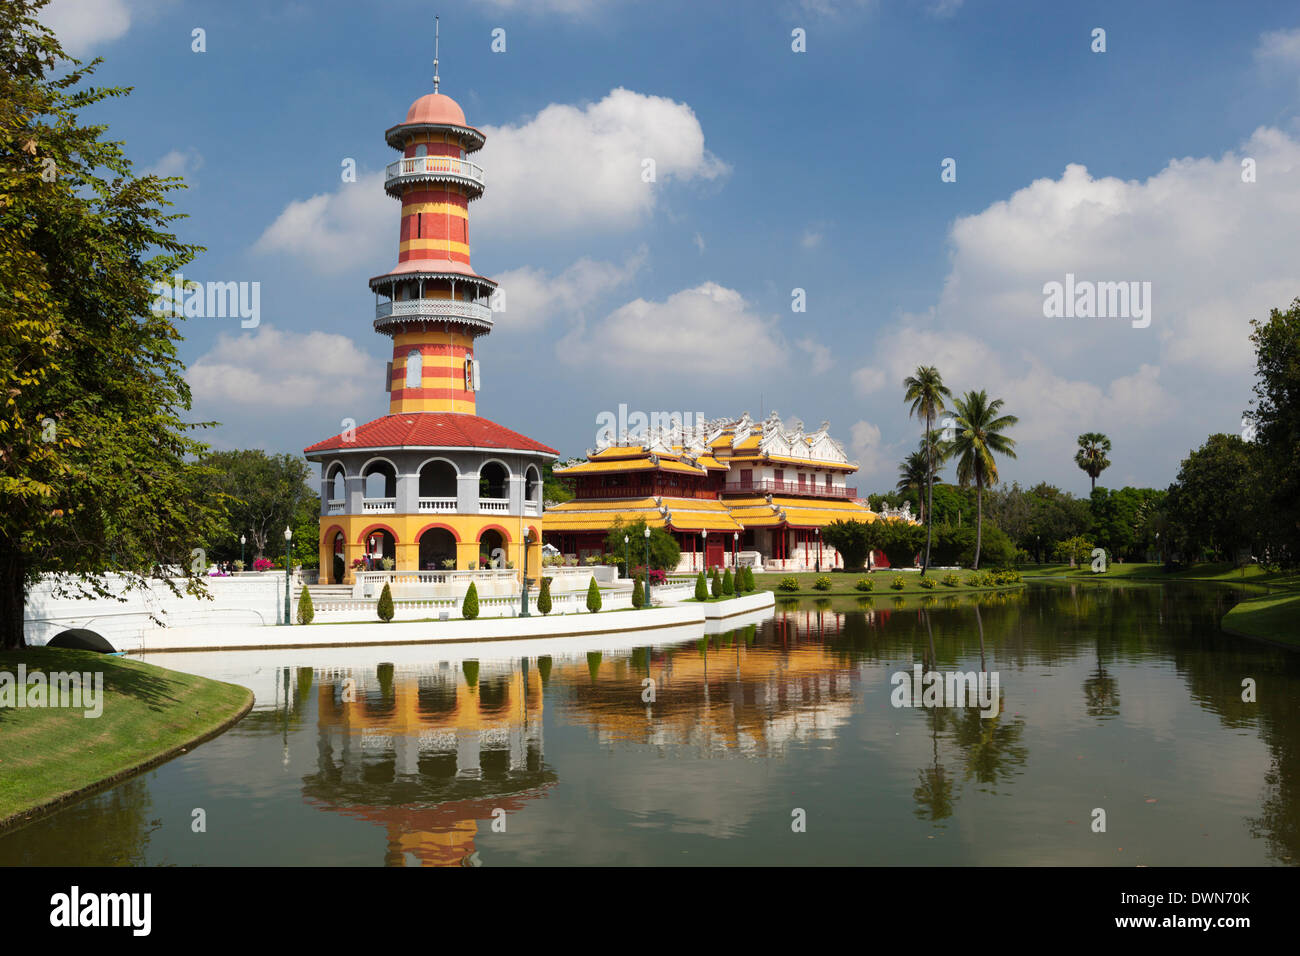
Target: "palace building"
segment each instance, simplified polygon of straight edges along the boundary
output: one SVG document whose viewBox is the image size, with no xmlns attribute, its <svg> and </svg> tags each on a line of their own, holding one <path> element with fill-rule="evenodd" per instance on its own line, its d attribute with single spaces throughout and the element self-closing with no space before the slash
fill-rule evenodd
<svg viewBox="0 0 1300 956">
<path fill-rule="evenodd" d="M 839 553 L 821 541 L 821 528 L 837 520 L 874 521 L 878 517 L 845 481 L 859 466 L 848 460 L 842 444 L 830 437 L 828 422 L 808 433 L 797 419 L 786 426 L 775 411 L 760 423 L 745 414 L 738 419 L 713 420 L 691 429 L 677 424 L 648 430 L 644 441 L 630 441 L 626 435 L 586 455 L 586 461 L 554 471 L 570 482 L 575 498 L 548 508 L 544 526 L 544 539 L 563 553 L 580 559 L 604 553 L 606 535 L 616 523 L 630 524 L 644 520 L 650 527 L 666 529 L 677 538 L 683 552 L 679 570 L 747 563 L 762 569 L 789 570 L 840 567 Z"/>
<path fill-rule="evenodd" d="M 468 124 L 460 105 L 439 91 L 435 57 L 434 92 L 416 99 L 401 122 L 386 130 L 385 142 L 401 156 L 386 168 L 385 191 L 401 204 L 397 265 L 368 282 L 375 295 L 374 330 L 392 339 L 393 350 L 384 385 L 389 394 L 389 414 L 305 448 L 305 457 L 322 465 L 320 563 L 322 583 L 352 583 L 354 566 L 419 571 L 494 566 L 522 567 L 522 541 L 529 539 L 529 564 L 541 567 L 542 467 L 559 456 L 555 450 L 476 414 L 476 396 L 482 381 L 475 345 L 493 326 L 489 299 L 497 284 L 472 269 L 468 234 L 469 204 L 484 193 L 483 169 L 467 157 L 484 146 L 485 134 Z"/>
</svg>

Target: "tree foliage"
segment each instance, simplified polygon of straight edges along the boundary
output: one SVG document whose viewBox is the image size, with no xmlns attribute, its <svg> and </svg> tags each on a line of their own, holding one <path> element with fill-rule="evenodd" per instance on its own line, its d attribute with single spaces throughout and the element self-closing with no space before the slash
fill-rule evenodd
<svg viewBox="0 0 1300 956">
<path fill-rule="evenodd" d="M 606 552 L 623 559 L 630 550 L 633 566 L 644 563 L 646 545 L 644 535 L 646 524 L 644 519 L 625 524 L 620 516 L 607 532 L 604 547 Z M 680 546 L 675 538 L 663 528 L 651 528 L 650 545 L 650 565 L 653 569 L 667 571 L 675 570 L 680 559 Z M 630 539 L 624 543 L 624 536 Z"/>
<path fill-rule="evenodd" d="M 25 592 L 42 573 L 64 573 L 62 593 L 78 596 L 107 595 L 103 572 L 118 571 L 128 589 L 144 588 L 163 566 L 168 589 L 203 594 L 203 562 L 194 559 L 216 519 L 203 468 L 192 463 L 205 447 L 192 437 L 189 388 L 175 347 L 180 335 L 173 318 L 152 314 L 155 281 L 169 281 L 201 249 L 176 238 L 168 195 L 184 185 L 178 177 L 134 176 L 123 143 L 105 139 L 106 126 L 81 123 L 79 113 L 128 92 L 122 88 L 85 86 L 100 60 L 85 65 L 66 56 L 58 40 L 35 17 L 40 0 L 18 0 L 0 5 L 0 329 L 0 647 L 21 646 Z"/>
</svg>

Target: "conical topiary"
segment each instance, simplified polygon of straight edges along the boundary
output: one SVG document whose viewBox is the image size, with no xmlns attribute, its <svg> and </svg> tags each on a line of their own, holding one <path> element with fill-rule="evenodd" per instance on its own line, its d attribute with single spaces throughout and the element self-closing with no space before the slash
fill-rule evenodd
<svg viewBox="0 0 1300 956">
<path fill-rule="evenodd" d="M 635 609 L 643 607 L 645 602 L 641 576 L 637 575 L 634 579 L 634 586 L 632 594 L 632 605 Z"/>
<path fill-rule="evenodd" d="M 704 573 L 701 569 L 698 575 L 695 587 L 695 592 L 694 596 L 696 601 L 705 601 L 708 597 L 708 589 Z"/>
<path fill-rule="evenodd" d="M 751 567 L 745 567 L 746 585 L 746 589 L 749 593 L 757 590 L 757 588 L 753 568 Z"/>
<path fill-rule="evenodd" d="M 540 613 L 544 615 L 549 614 L 552 609 L 553 604 L 550 589 L 551 577 L 543 577 L 541 580 L 539 595 L 537 601 L 537 608 Z"/>
<path fill-rule="evenodd" d="M 394 617 L 395 611 L 394 605 L 389 584 L 385 583 L 377 605 L 377 613 L 380 620 L 386 623 L 391 621 Z"/>
<path fill-rule="evenodd" d="M 602 605 L 602 601 L 599 589 L 595 578 L 593 574 L 589 585 L 586 604 L 587 608 L 590 612 L 594 613 L 600 610 Z"/>
<path fill-rule="evenodd" d="M 735 588 L 733 579 L 730 568 L 726 568 L 722 581 L 722 591 L 723 595 L 735 595 Z"/>
<path fill-rule="evenodd" d="M 314 609 L 308 588 L 304 586 L 300 594 L 296 617 L 298 624 L 312 624 L 314 617 Z"/>
<path fill-rule="evenodd" d="M 479 611 L 478 595 L 475 583 L 471 581 L 462 605 L 462 617 L 467 620 L 472 620 L 477 618 Z"/>
<path fill-rule="evenodd" d="M 710 594 L 714 599 L 721 597 L 721 580 L 715 567 L 710 584 Z"/>
</svg>

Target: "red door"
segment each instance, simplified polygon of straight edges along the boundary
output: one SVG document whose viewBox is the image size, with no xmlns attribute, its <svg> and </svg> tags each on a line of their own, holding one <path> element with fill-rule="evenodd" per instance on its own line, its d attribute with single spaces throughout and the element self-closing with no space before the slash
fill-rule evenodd
<svg viewBox="0 0 1300 956">
<path fill-rule="evenodd" d="M 721 542 L 716 544 L 711 541 L 706 545 L 706 563 L 708 567 L 719 567 L 723 565 L 724 561 L 724 548 Z"/>
</svg>

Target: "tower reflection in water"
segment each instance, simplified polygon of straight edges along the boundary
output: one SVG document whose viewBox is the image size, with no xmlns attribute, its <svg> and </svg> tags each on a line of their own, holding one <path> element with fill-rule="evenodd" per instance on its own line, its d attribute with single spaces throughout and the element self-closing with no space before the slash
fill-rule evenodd
<svg viewBox="0 0 1300 956">
<path fill-rule="evenodd" d="M 766 642 L 756 648 L 754 626 L 680 645 L 591 652 L 567 657 L 406 665 L 381 664 L 375 669 L 297 669 L 296 693 L 284 671 L 282 707 L 301 712 L 310 694 L 316 704 L 317 771 L 303 778 L 303 793 L 310 805 L 385 827 L 387 865 L 461 865 L 477 863 L 475 840 L 497 818 L 519 811 L 557 784 L 557 774 L 544 760 L 543 710 L 547 697 L 562 724 L 586 727 L 600 743 L 644 745 L 693 758 L 774 756 L 793 743 L 832 738 L 850 719 L 859 693 L 860 666 L 823 641 L 842 631 L 843 617 L 832 612 L 806 611 L 778 616 Z"/>
</svg>

